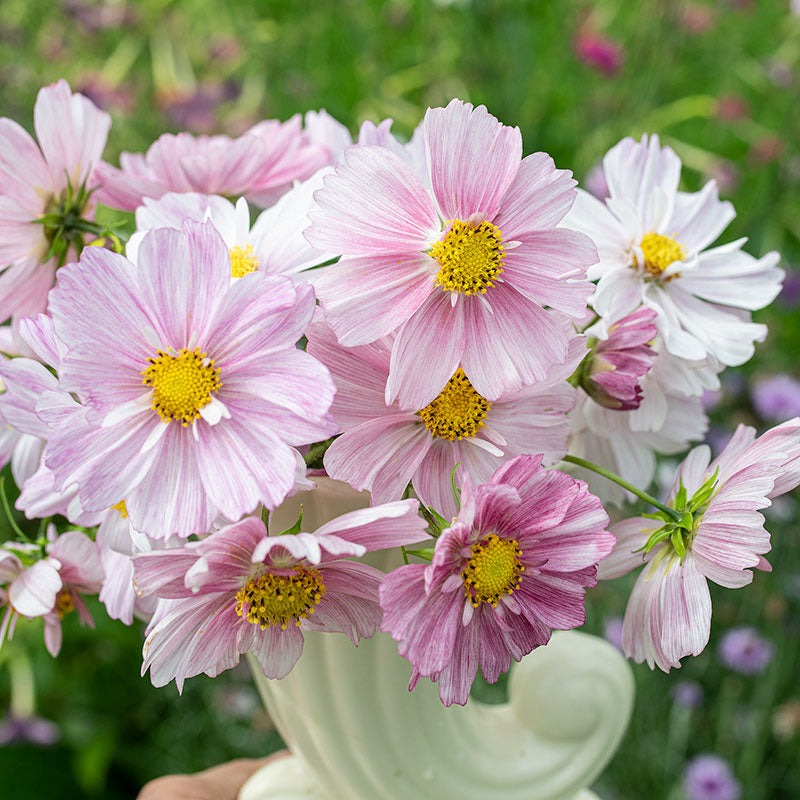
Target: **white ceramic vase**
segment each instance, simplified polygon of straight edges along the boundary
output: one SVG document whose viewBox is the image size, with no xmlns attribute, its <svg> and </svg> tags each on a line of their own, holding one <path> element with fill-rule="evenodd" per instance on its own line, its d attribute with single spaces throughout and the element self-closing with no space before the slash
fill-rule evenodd
<svg viewBox="0 0 800 800">
<path fill-rule="evenodd" d="M 634 693 L 632 673 L 623 657 L 604 639 L 576 632 L 563 632 L 517 664 L 510 676 L 508 703 L 488 706 L 471 700 L 465 707 L 442 707 L 435 684 L 423 678 L 413 693 L 408 693 L 409 663 L 397 655 L 397 646 L 388 635 L 378 634 L 355 648 L 343 634 L 306 633 L 304 654 L 289 676 L 278 682 L 264 678 L 255 660 L 250 660 L 260 693 L 275 724 L 293 755 L 274 761 L 255 774 L 242 789 L 238 800 L 587 800 L 596 796 L 585 788 L 601 773 L 617 748 L 630 718 Z M 296 496 L 274 514 L 271 526 L 278 531 L 293 523 L 299 502 L 304 503 L 304 529 L 311 530 L 327 519 L 367 503 L 367 497 L 322 478 L 316 491 Z"/>
</svg>

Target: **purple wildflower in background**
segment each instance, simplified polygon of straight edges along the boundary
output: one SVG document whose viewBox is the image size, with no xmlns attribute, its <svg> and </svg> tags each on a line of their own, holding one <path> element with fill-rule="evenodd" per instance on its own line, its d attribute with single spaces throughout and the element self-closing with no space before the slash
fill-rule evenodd
<svg viewBox="0 0 800 800">
<path fill-rule="evenodd" d="M 589 30 L 582 30 L 576 35 L 573 42 L 573 49 L 576 56 L 579 61 L 608 77 L 614 76 L 621 68 L 624 58 L 624 50 L 619 43 L 599 33 Z"/>
<path fill-rule="evenodd" d="M 23 744 L 27 743 L 42 747 L 52 746 L 59 740 L 60 736 L 58 728 L 53 722 L 36 716 L 23 717 L 12 714 L 0 721 L 0 746 L 4 747 L 13 744 Z"/>
<path fill-rule="evenodd" d="M 784 307 L 793 308 L 800 304 L 800 271 L 789 269 L 783 283 L 782 290 L 779 296 L 779 301 Z"/>
<path fill-rule="evenodd" d="M 741 796 L 741 785 L 734 777 L 726 761 L 718 756 L 710 754 L 706 754 L 697 757 L 688 763 L 684 776 L 684 789 L 687 800 L 738 800 Z"/>
<path fill-rule="evenodd" d="M 781 373 L 756 381 L 751 391 L 751 399 L 754 409 L 762 419 L 777 422 L 782 422 L 800 415 L 800 382 L 785 374 Z"/>
<path fill-rule="evenodd" d="M 622 642 L 623 617 L 612 617 L 606 620 L 604 626 L 604 631 L 603 635 L 606 640 L 619 650 L 623 651 Z"/>
<path fill-rule="evenodd" d="M 704 693 L 701 685 L 695 681 L 687 680 L 683 680 L 675 683 L 671 689 L 671 695 L 674 703 L 685 708 L 692 709 L 699 707 L 704 699 Z"/>
<path fill-rule="evenodd" d="M 762 637 L 756 629 L 751 627 L 740 627 L 729 630 L 722 638 L 718 653 L 720 661 L 728 668 L 745 675 L 754 675 L 763 671 L 771 661 L 773 653 L 773 645 L 769 641 Z"/>
</svg>

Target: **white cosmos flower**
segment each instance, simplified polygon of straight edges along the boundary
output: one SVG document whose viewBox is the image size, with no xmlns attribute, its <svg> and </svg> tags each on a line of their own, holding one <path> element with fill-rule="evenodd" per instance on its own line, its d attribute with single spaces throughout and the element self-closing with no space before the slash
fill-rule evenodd
<svg viewBox="0 0 800 800">
<path fill-rule="evenodd" d="M 772 251 L 758 260 L 741 250 L 746 238 L 708 249 L 736 214 L 730 202 L 720 202 L 715 181 L 710 181 L 697 193 L 678 192 L 681 161 L 670 147 L 661 147 L 657 136 L 644 136 L 639 143 L 628 137 L 613 147 L 602 160 L 610 196 L 603 202 L 580 189 L 578 199 L 563 224 L 588 234 L 597 245 L 600 261 L 588 269 L 588 277 L 599 282 L 591 302 L 600 317 L 621 318 L 643 303 L 658 313 L 656 322 L 667 350 L 683 359 L 698 361 L 710 356 L 725 365 L 741 365 L 753 355 L 755 341 L 764 340 L 767 327 L 752 322 L 750 312 L 768 305 L 778 293 L 784 272 L 776 266 L 780 256 Z"/>
</svg>

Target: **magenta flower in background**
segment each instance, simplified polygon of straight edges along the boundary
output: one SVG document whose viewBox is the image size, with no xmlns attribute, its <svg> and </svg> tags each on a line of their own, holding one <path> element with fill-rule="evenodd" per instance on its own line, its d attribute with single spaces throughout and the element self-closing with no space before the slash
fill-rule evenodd
<svg viewBox="0 0 800 800">
<path fill-rule="evenodd" d="M 796 308 L 800 302 L 800 272 L 796 269 L 791 269 L 787 271 L 787 275 L 782 287 L 782 290 L 778 299 L 782 306 L 789 308 Z"/>
<path fill-rule="evenodd" d="M 619 410 L 632 410 L 638 408 L 642 400 L 642 391 L 640 380 L 652 367 L 657 355 L 651 344 L 658 332 L 655 325 L 656 311 L 642 306 L 639 310 L 609 325 L 607 338 L 598 340 L 591 358 L 587 361 L 581 377 L 581 385 L 593 401 L 604 407 Z"/>
<path fill-rule="evenodd" d="M 80 404 L 60 394 L 43 396 L 36 411 L 54 427 L 45 451 L 45 465 L 55 474 L 54 490 L 77 485 L 82 509 L 103 511 L 125 500 L 132 527 L 158 538 L 207 532 L 218 514 L 234 520 L 263 503 L 273 509 L 295 485 L 296 475 L 304 475 L 304 464 L 294 447 L 327 438 L 337 429 L 327 412 L 335 389 L 326 368 L 295 346 L 314 312 L 313 291 L 286 278 L 253 271 L 231 285 L 231 258 L 214 225 L 185 221 L 183 230 L 162 229 L 151 231 L 139 246 L 137 267 L 121 256 L 99 248 L 86 248 L 79 263 L 63 267 L 49 301 L 56 338 L 67 351 L 59 367 L 59 388 L 77 394 Z"/>
<path fill-rule="evenodd" d="M 325 268 L 315 284 L 329 322 L 343 346 L 366 345 L 396 330 L 385 399 L 407 408 L 423 408 L 437 396 L 460 366 L 477 393 L 490 400 L 544 378 L 551 367 L 566 362 L 570 337 L 559 319 L 560 314 L 580 319 L 591 287 L 585 280 L 585 270 L 597 257 L 589 238 L 558 226 L 576 197 L 571 173 L 555 169 L 551 157 L 539 152 L 523 159 L 520 130 L 503 125 L 484 108 L 454 100 L 446 108 L 428 109 L 422 128 L 430 166 L 429 183 L 388 147 L 352 147 L 315 195 L 319 208 L 305 237 L 317 248 L 343 254 L 339 263 Z"/>
<path fill-rule="evenodd" d="M 755 675 L 763 672 L 772 660 L 774 646 L 753 627 L 739 627 L 727 631 L 720 641 L 718 653 L 720 661 L 728 668 L 745 675 Z"/>
<path fill-rule="evenodd" d="M 212 677 L 238 664 L 240 653 L 253 652 L 267 678 L 281 678 L 288 674 L 303 651 L 303 631 L 343 632 L 356 644 L 363 637 L 372 636 L 379 623 L 378 586 L 385 573 L 346 557 L 360 557 L 367 552 L 416 543 L 427 539 L 424 520 L 419 516 L 417 500 L 405 500 L 343 514 L 312 532 L 269 536 L 262 520 L 252 517 L 224 528 L 205 539 L 176 550 L 144 554 L 134 557 L 135 583 L 138 593 L 165 598 L 148 629 L 142 674 L 149 669 L 153 685 L 162 686 L 174 679 L 180 691 L 186 678 L 205 672 Z"/>
<path fill-rule="evenodd" d="M 598 565 L 600 579 L 616 578 L 644 564 L 629 600 L 624 618 L 623 645 L 626 656 L 666 671 L 679 667 L 681 657 L 700 654 L 708 642 L 711 620 L 711 602 L 707 580 L 729 588 L 741 588 L 753 580 L 752 568 L 771 569 L 764 556 L 770 549 L 770 537 L 760 510 L 769 506 L 772 499 L 800 485 L 800 417 L 771 429 L 756 439 L 754 429 L 740 425 L 720 456 L 710 463 L 710 448 L 705 444 L 693 449 L 679 467 L 666 503 L 683 517 L 679 524 L 660 511 L 658 520 L 638 517 L 619 522 L 610 529 L 619 539 L 613 553 Z"/>
<path fill-rule="evenodd" d="M 460 462 L 475 484 L 488 482 L 496 469 L 506 460 L 525 453 L 540 453 L 546 466 L 552 466 L 566 454 L 569 425 L 566 414 L 574 404 L 575 390 L 566 382 L 586 353 L 584 337 L 573 334 L 566 364 L 553 367 L 545 379 L 515 392 L 506 392 L 491 403 L 477 393 L 460 367 L 437 397 L 422 409 L 402 409 L 397 401 L 387 406 L 384 399 L 389 372 L 392 336 L 354 348 L 341 347 L 329 326 L 320 320 L 308 330 L 308 351 L 329 368 L 338 390 L 330 411 L 343 432 L 330 446 L 323 460 L 329 476 L 349 483 L 356 489 L 369 489 L 375 503 L 399 499 L 411 481 L 419 500 L 450 520 L 458 511 L 451 488 L 452 469 Z"/>
<path fill-rule="evenodd" d="M 194 137 L 190 133 L 164 134 L 153 143 L 145 154 L 123 152 L 120 157 L 120 170 L 103 161 L 97 170 L 103 185 L 97 193 L 97 200 L 112 207 L 132 211 L 142 204 L 144 197 L 157 199 L 168 192 L 195 192 L 230 196 L 245 195 L 253 202 L 264 207 L 270 205 L 291 187 L 293 181 L 306 179 L 326 163 L 327 154 L 324 147 L 310 143 L 302 130 L 302 120 L 298 114 L 283 124 L 275 119 L 257 123 L 236 140 L 224 135 Z"/>
<path fill-rule="evenodd" d="M 687 800 L 738 800 L 741 796 L 741 785 L 734 777 L 727 762 L 718 756 L 711 754 L 705 754 L 695 758 L 687 764 L 683 783 Z"/>
<path fill-rule="evenodd" d="M 618 73 L 624 61 L 624 50 L 621 44 L 600 33 L 586 29 L 578 32 L 573 39 L 573 50 L 577 59 L 586 65 L 608 77 L 612 77 Z"/>
<path fill-rule="evenodd" d="M 83 184 L 90 190 L 96 188 L 101 180 L 98 168 L 111 124 L 110 116 L 97 108 L 84 95 L 72 94 L 66 81 L 62 80 L 39 91 L 34 108 L 34 122 L 38 143 L 17 123 L 7 118 L 0 119 L 0 269 L 0 323 L 12 316 L 35 314 L 45 309 L 47 294 L 53 283 L 58 260 L 47 257 L 51 244 L 44 226 L 33 222 L 46 214 L 59 213 L 89 220 L 94 214 L 94 199 L 81 196 L 80 205 L 67 207 L 68 183 L 76 193 Z"/>
<path fill-rule="evenodd" d="M 384 614 L 381 628 L 399 643 L 399 653 L 412 663 L 411 690 L 422 676 L 439 682 L 439 696 L 445 705 L 465 704 L 479 666 L 486 681 L 494 684 L 501 673 L 536 647 L 548 643 L 553 629 L 571 629 L 585 622 L 584 588 L 596 585 L 596 563 L 613 549 L 614 537 L 605 530 L 608 518 L 599 500 L 588 492 L 585 484 L 561 472 L 543 469 L 541 456 L 523 455 L 508 462 L 495 472 L 490 483 L 474 487 L 463 472 L 462 505 L 456 520 L 437 538 L 431 565 L 411 564 L 395 569 L 382 581 L 379 600 Z"/>
<path fill-rule="evenodd" d="M 0 721 L 0 747 L 17 744 L 32 744 L 39 747 L 48 747 L 56 743 L 60 737 L 58 726 L 49 720 L 35 716 L 20 717 L 11 713 Z"/>
<path fill-rule="evenodd" d="M 781 422 L 796 416 L 800 416 L 800 382 L 787 374 L 779 374 L 756 380 L 751 389 L 751 401 L 756 412 L 762 419 L 773 422 Z"/>
</svg>

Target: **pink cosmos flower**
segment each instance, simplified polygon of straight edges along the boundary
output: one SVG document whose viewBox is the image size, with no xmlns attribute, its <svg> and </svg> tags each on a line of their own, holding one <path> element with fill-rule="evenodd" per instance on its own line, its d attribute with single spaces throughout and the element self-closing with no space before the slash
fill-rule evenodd
<svg viewBox="0 0 800 800">
<path fill-rule="evenodd" d="M 553 629 L 571 629 L 585 622 L 584 588 L 596 585 L 596 563 L 614 547 L 615 537 L 604 530 L 609 520 L 598 499 L 588 492 L 586 484 L 558 471 L 543 469 L 541 456 L 524 455 L 510 461 L 497 470 L 489 483 L 472 488 L 468 479 L 463 484 L 462 507 L 456 521 L 437 538 L 431 565 L 411 564 L 392 571 L 380 586 L 380 601 L 384 614 L 381 628 L 399 642 L 399 652 L 412 663 L 411 690 L 422 676 L 439 681 L 439 694 L 444 705 L 465 704 L 478 667 L 488 682 L 496 682 L 500 674 L 536 647 L 547 643 Z"/>
<path fill-rule="evenodd" d="M 110 116 L 97 108 L 85 96 L 71 93 L 67 82 L 62 80 L 39 91 L 34 108 L 34 122 L 38 143 L 17 123 L 7 118 L 0 119 L 0 267 L 0 323 L 13 315 L 35 314 L 45 309 L 47 293 L 52 286 L 57 262 L 54 258 L 45 260 L 51 245 L 44 226 L 34 221 L 50 213 L 63 213 L 89 220 L 95 209 L 91 197 L 82 206 L 65 208 L 69 183 L 74 191 L 84 184 L 88 190 L 96 188 L 100 180 L 97 170 L 111 124 Z"/>
<path fill-rule="evenodd" d="M 352 147 L 315 195 L 319 207 L 305 236 L 317 248 L 345 256 L 314 281 L 330 322 L 342 346 L 363 345 L 398 330 L 391 356 L 387 401 L 398 399 L 403 408 L 422 408 L 435 398 L 460 365 L 475 390 L 490 400 L 544 378 L 552 366 L 566 362 L 569 339 L 556 312 L 581 318 L 590 289 L 585 280 L 585 269 L 597 256 L 589 238 L 558 226 L 576 196 L 570 172 L 556 170 L 550 157 L 540 152 L 523 159 L 520 130 L 503 125 L 484 108 L 454 100 L 445 108 L 429 109 L 423 123 L 423 140 L 429 163 L 429 186 L 404 159 L 385 147 Z"/>
<path fill-rule="evenodd" d="M 760 510 L 771 505 L 771 500 L 800 484 L 800 417 L 771 429 L 756 439 L 754 429 L 740 425 L 720 456 L 710 463 L 710 448 L 704 444 L 693 449 L 679 467 L 666 503 L 684 517 L 678 524 L 662 511 L 663 519 L 631 518 L 612 527 L 619 540 L 614 552 L 599 565 L 599 578 L 616 578 L 644 564 L 628 603 L 623 628 L 623 646 L 627 655 L 637 661 L 659 666 L 663 671 L 679 666 L 683 656 L 700 654 L 708 642 L 711 620 L 711 603 L 707 580 L 729 588 L 739 588 L 753 581 L 752 568 L 770 569 L 763 555 L 770 550 L 770 539 Z"/>
<path fill-rule="evenodd" d="M 14 544 L 20 555 L 6 549 L 0 549 L 0 584 L 9 582 L 8 589 L 3 592 L 7 607 L 0 629 L 0 646 L 7 633 L 10 640 L 19 616 L 44 618 L 44 639 L 46 647 L 53 657 L 57 656 L 61 648 L 62 636 L 61 621 L 66 613 L 76 610 L 82 623 L 94 627 L 92 616 L 81 597 L 81 593 L 97 594 L 103 579 L 103 571 L 95 544 L 81 531 L 67 531 L 56 538 L 55 529 L 51 526 L 48 536 L 52 540 L 47 549 L 48 556 L 25 567 L 21 559 L 35 554 L 23 545 Z"/>
<path fill-rule="evenodd" d="M 132 527 L 157 538 L 206 532 L 218 514 L 235 520 L 261 503 L 274 508 L 293 487 L 301 458 L 293 447 L 327 438 L 337 429 L 327 413 L 335 388 L 324 366 L 294 346 L 314 313 L 313 291 L 284 277 L 252 272 L 231 285 L 231 258 L 214 225 L 185 221 L 183 230 L 161 229 L 149 232 L 139 248 L 137 266 L 109 251 L 87 247 L 78 263 L 63 267 L 49 301 L 54 334 L 66 351 L 58 369 L 60 393 L 42 395 L 36 413 L 53 428 L 45 452 L 45 464 L 53 473 L 56 492 L 77 484 L 81 507 L 87 511 L 105 510 L 125 500 Z M 74 392 L 80 402 L 66 398 L 64 392 Z"/>
<path fill-rule="evenodd" d="M 303 631 L 345 632 L 355 644 L 374 633 L 381 618 L 376 593 L 384 572 L 346 558 L 371 551 L 420 542 L 427 538 L 416 500 L 406 500 L 347 513 L 321 526 L 315 532 L 269 536 L 262 520 L 250 517 L 178 550 L 138 555 L 134 560 L 136 590 L 167 599 L 152 621 L 144 647 L 143 675 L 149 667 L 152 683 L 159 687 L 174 679 L 180 691 L 186 678 L 203 672 L 213 676 L 238 664 L 240 653 L 253 652 L 267 678 L 281 678 L 288 674 L 303 651 Z"/>
<path fill-rule="evenodd" d="M 374 503 L 400 499 L 410 480 L 421 501 L 449 519 L 458 512 L 451 488 L 451 473 L 460 461 L 475 484 L 488 482 L 496 469 L 505 461 L 523 453 L 542 453 L 545 466 L 552 466 L 565 455 L 569 426 L 566 414 L 574 404 L 575 390 L 566 382 L 586 353 L 584 337 L 572 335 L 567 363 L 553 367 L 544 379 L 514 392 L 506 392 L 491 403 L 477 393 L 460 367 L 439 395 L 423 409 L 403 409 L 397 401 L 387 407 L 384 398 L 389 372 L 392 336 L 360 347 L 343 348 L 328 325 L 319 321 L 308 330 L 308 351 L 328 367 L 338 389 L 331 411 L 344 432 L 326 451 L 324 463 L 329 476 L 349 482 L 356 489 L 370 489 Z"/>
<path fill-rule="evenodd" d="M 309 141 L 302 131 L 302 121 L 298 114 L 284 123 L 274 120 L 266 120 L 258 123 L 236 139 L 223 135 L 195 137 L 188 133 L 164 134 L 151 145 L 145 155 L 122 152 L 120 158 L 121 170 L 102 161 L 98 170 L 103 184 L 97 195 L 99 201 L 116 208 L 132 211 L 147 197 L 156 199 L 168 192 L 196 192 L 229 196 L 246 195 L 253 202 L 266 208 L 291 187 L 293 181 L 306 179 L 326 163 L 326 149 Z"/>
<path fill-rule="evenodd" d="M 589 396 L 598 404 L 610 409 L 631 410 L 638 408 L 642 399 L 640 380 L 652 367 L 657 354 L 650 345 L 658 332 L 653 322 L 657 313 L 651 309 L 643 307 L 608 327 L 608 337 L 597 342 L 592 355 L 587 361 L 581 377 L 581 384 Z"/>
<path fill-rule="evenodd" d="M 720 202 L 714 180 L 697 193 L 678 192 L 681 162 L 670 147 L 661 147 L 657 136 L 644 136 L 639 143 L 627 137 L 617 144 L 602 159 L 610 196 L 604 203 L 581 190 L 565 222 L 590 236 L 597 245 L 600 261 L 589 269 L 589 278 L 598 282 L 591 304 L 603 319 L 619 319 L 643 304 L 657 312 L 657 325 L 667 350 L 685 360 L 701 360 L 709 355 L 726 365 L 741 365 L 753 355 L 755 341 L 763 341 L 767 327 L 751 322 L 749 312 L 766 306 L 778 294 L 784 272 L 776 267 L 780 256 L 774 251 L 757 260 L 741 250 L 745 238 L 708 249 L 736 214 L 729 202 Z"/>
</svg>

